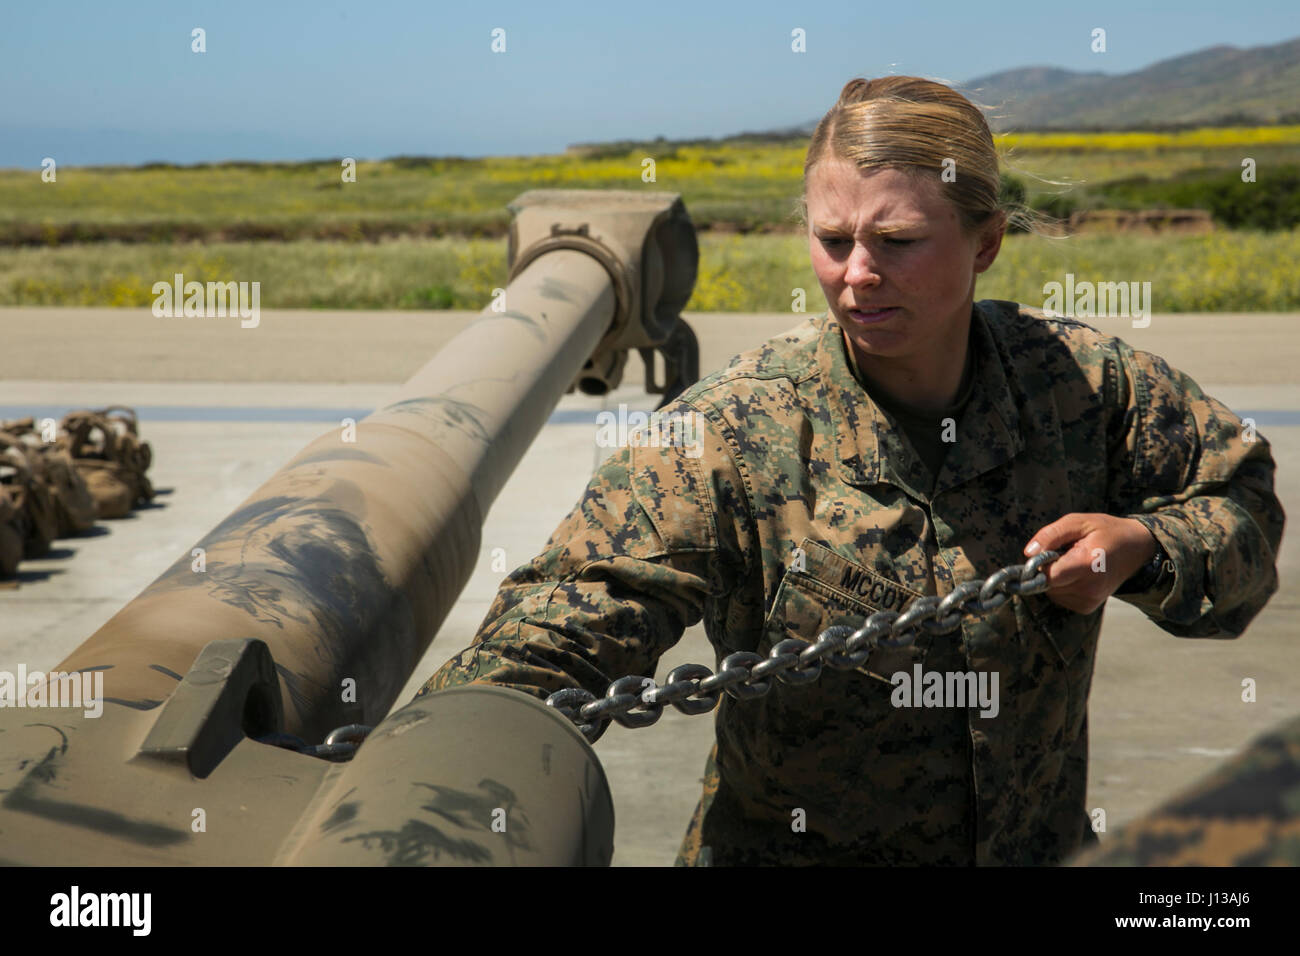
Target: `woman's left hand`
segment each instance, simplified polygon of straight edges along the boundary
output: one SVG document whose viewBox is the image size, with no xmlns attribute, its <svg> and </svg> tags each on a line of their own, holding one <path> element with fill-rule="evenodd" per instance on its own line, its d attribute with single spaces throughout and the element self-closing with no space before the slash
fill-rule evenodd
<svg viewBox="0 0 1300 956">
<path fill-rule="evenodd" d="M 1049 585 L 1045 595 L 1056 604 L 1079 613 L 1089 614 L 1102 606 L 1109 596 L 1154 556 L 1157 546 L 1156 539 L 1143 524 L 1133 519 L 1097 513 L 1070 513 L 1037 531 L 1023 551 L 1028 558 L 1042 550 L 1060 551 L 1062 556 L 1045 568 Z"/>
</svg>

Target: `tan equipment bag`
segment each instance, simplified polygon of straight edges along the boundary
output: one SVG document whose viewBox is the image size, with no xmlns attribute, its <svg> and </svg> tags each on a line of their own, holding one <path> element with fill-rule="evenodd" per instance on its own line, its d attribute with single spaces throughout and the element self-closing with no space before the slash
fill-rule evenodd
<svg viewBox="0 0 1300 956">
<path fill-rule="evenodd" d="M 95 502 L 65 447 L 59 442 L 43 442 L 36 430 L 33 419 L 28 418 L 0 424 L 0 443 L 13 444 L 15 439 L 21 443 L 27 454 L 27 463 L 35 480 L 44 486 L 51 500 L 56 527 L 54 537 L 62 538 L 82 533 L 93 526 L 96 515 Z"/>
<path fill-rule="evenodd" d="M 60 441 L 68 451 L 95 502 L 97 516 L 101 518 L 123 517 L 138 503 L 151 501 L 155 493 L 145 473 L 153 460 L 150 444 L 139 439 L 136 415 L 132 409 L 122 406 L 111 406 L 97 411 L 80 411 L 69 413 L 62 421 Z"/>
</svg>

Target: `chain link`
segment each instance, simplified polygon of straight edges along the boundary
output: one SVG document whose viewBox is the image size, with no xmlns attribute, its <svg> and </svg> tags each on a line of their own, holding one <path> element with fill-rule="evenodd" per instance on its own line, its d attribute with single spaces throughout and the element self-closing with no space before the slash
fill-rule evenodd
<svg viewBox="0 0 1300 956">
<path fill-rule="evenodd" d="M 318 757 L 335 762 L 344 762 L 351 759 L 373 728 L 365 725 L 351 724 L 337 728 L 329 733 L 322 744 L 313 745 L 294 735 L 281 732 L 270 734 L 255 738 L 257 742 L 295 751 L 309 756 Z"/>
<path fill-rule="evenodd" d="M 712 712 L 724 692 L 740 701 L 767 695 L 774 679 L 794 687 L 818 680 L 826 663 L 836 670 L 848 671 L 862 666 L 876 647 L 908 647 L 919 633 L 948 634 L 960 628 L 964 616 L 983 617 L 998 609 L 1013 596 L 1037 594 L 1047 589 L 1047 578 L 1041 569 L 1061 556 L 1057 551 L 1042 551 L 1024 564 L 1004 566 L 985 580 L 964 582 L 943 598 L 928 596 L 916 599 L 906 612 L 880 611 L 867 617 L 859 628 L 837 624 L 823 630 L 813 643 L 792 637 L 775 643 L 766 657 L 753 652 L 736 652 L 723 659 L 718 674 L 699 664 L 684 664 L 672 670 L 661 687 L 651 677 L 625 676 L 611 683 L 601 698 L 582 688 L 567 688 L 550 694 L 545 703 L 572 721 L 592 744 L 602 735 L 611 719 L 628 728 L 649 726 L 658 720 L 667 704 L 688 715 Z"/>
</svg>

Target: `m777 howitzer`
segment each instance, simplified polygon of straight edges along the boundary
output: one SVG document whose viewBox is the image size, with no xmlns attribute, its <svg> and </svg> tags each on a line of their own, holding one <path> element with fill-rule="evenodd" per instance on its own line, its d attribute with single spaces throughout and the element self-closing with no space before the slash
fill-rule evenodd
<svg viewBox="0 0 1300 956">
<path fill-rule="evenodd" d="M 188 552 L 52 671 L 103 682 L 100 709 L 0 707 L 0 857 L 6 863 L 104 865 L 249 864 L 607 864 L 612 856 L 613 808 L 604 773 L 590 746 L 569 720 L 524 693 L 469 686 L 426 696 L 388 713 L 479 560 L 481 524 L 494 499 L 566 389 L 599 394 L 619 384 L 628 349 L 642 350 L 649 390 L 676 394 L 699 374 L 694 337 L 679 317 L 695 282 L 698 254 L 693 227 L 679 196 L 667 192 L 529 191 L 510 204 L 509 283 L 501 296 L 406 383 L 387 405 L 355 424 L 355 441 L 344 442 L 337 429 L 312 442 L 200 541 L 202 571 Z M 24 703 L 53 703 L 70 681 L 35 686 Z M 331 745 L 308 752 L 280 745 L 293 738 L 318 742 L 343 727 Z M 654 383 L 653 350 L 667 359 L 666 381 Z M 362 747 L 350 725 L 374 725 Z M 354 750 L 351 761 L 317 757 Z"/>
</svg>

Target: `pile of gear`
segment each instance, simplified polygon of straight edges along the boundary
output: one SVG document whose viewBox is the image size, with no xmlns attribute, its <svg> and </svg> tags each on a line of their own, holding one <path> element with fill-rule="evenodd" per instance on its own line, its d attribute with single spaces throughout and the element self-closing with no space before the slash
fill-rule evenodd
<svg viewBox="0 0 1300 956">
<path fill-rule="evenodd" d="M 139 438 L 136 412 L 121 405 L 102 409 L 70 412 L 57 427 L 48 419 L 39 427 L 33 417 L 0 423 L 0 582 L 14 578 L 20 560 L 40 557 L 48 552 L 52 540 L 84 533 L 99 519 L 119 518 L 154 497 L 154 491 L 145 473 L 153 460 L 150 445 Z"/>
</svg>

